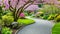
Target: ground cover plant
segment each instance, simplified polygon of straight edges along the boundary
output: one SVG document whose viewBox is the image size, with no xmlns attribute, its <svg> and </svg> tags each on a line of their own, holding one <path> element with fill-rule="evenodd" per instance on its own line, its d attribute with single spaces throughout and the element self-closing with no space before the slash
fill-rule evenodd
<svg viewBox="0 0 60 34">
<path fill-rule="evenodd" d="M 18 23 L 24 25 L 22 24 L 27 25 L 34 23 L 36 21 L 29 19 L 18 19 L 17 21 Z"/>
<path fill-rule="evenodd" d="M 52 34 L 60 34 L 60 23 L 57 23 L 57 25 L 56 23 L 52 29 Z"/>
<path fill-rule="evenodd" d="M 10 28 L 4 27 L 2 30 L 2 34 L 12 34 L 12 30 Z"/>
</svg>

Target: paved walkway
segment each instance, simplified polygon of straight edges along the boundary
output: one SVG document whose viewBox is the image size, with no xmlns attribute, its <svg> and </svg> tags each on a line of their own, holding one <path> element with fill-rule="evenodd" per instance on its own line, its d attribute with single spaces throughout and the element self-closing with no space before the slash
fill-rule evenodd
<svg viewBox="0 0 60 34">
<path fill-rule="evenodd" d="M 33 19 L 37 22 L 36 23 L 29 25 L 25 27 L 21 30 L 17 33 L 19 34 L 51 34 L 51 30 L 54 24 L 49 21 L 40 19 Z"/>
</svg>

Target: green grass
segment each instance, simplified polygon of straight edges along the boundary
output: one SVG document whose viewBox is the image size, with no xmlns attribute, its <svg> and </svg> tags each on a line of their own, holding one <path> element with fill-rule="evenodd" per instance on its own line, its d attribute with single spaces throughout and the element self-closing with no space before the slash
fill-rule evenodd
<svg viewBox="0 0 60 34">
<path fill-rule="evenodd" d="M 31 19 L 18 19 L 17 23 L 18 22 L 20 24 L 28 25 L 34 23 L 35 21 Z"/>
<path fill-rule="evenodd" d="M 60 34 L 60 23 L 57 23 L 57 25 L 56 23 L 52 29 L 52 34 Z"/>
</svg>

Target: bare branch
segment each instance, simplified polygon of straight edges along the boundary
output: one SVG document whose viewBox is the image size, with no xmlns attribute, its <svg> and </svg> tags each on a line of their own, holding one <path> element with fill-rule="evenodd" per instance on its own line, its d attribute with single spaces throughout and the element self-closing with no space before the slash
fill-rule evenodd
<svg viewBox="0 0 60 34">
<path fill-rule="evenodd" d="M 19 3 L 20 0 L 17 0 L 17 2 L 15 8 L 16 8 Z"/>
<path fill-rule="evenodd" d="M 18 11 L 22 8 L 23 8 L 28 4 L 33 2 L 35 2 L 30 0 L 28 1 L 21 7 L 16 11 Z"/>
<path fill-rule="evenodd" d="M 14 11 L 10 8 L 8 9 L 12 12 Z"/>
<path fill-rule="evenodd" d="M 32 2 L 23 9 L 25 9 L 34 3 Z"/>
<path fill-rule="evenodd" d="M 18 18 L 20 13 L 22 9 L 22 8 L 21 8 L 17 15 Z"/>
<path fill-rule="evenodd" d="M 24 4 L 23 7 L 23 8 L 28 4 L 33 2 L 35 2 L 30 0 Z"/>
<path fill-rule="evenodd" d="M 9 10 L 12 11 L 15 9 L 10 5 L 10 1 L 8 1 L 9 5 Z"/>
<path fill-rule="evenodd" d="M 11 5 L 10 8 L 14 9 Z"/>
</svg>

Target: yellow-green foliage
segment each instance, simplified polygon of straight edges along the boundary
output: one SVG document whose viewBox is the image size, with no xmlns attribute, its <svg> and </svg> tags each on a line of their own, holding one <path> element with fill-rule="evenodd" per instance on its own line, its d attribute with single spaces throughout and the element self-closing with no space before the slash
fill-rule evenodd
<svg viewBox="0 0 60 34">
<path fill-rule="evenodd" d="M 5 15 L 9 16 L 12 16 L 12 12 L 10 12 Z"/>
<path fill-rule="evenodd" d="M 2 19 L 4 23 L 4 24 L 9 25 L 14 21 L 14 18 L 11 16 L 4 15 L 3 17 L 2 15 Z"/>
<path fill-rule="evenodd" d="M 29 19 L 19 19 L 16 21 L 20 24 L 24 25 L 28 25 L 34 23 L 36 21 Z"/>
<path fill-rule="evenodd" d="M 58 16 L 57 16 L 55 20 L 58 22 L 60 21 L 60 15 Z"/>
<path fill-rule="evenodd" d="M 55 19 L 58 14 L 51 14 L 50 16 L 49 14 L 48 20 L 52 20 Z"/>
<path fill-rule="evenodd" d="M 0 26 L 4 26 L 4 23 L 1 19 L 0 22 Z"/>
<path fill-rule="evenodd" d="M 46 14 L 56 14 L 60 13 L 60 9 L 57 7 L 53 5 L 44 5 L 39 11 L 45 12 L 43 13 Z"/>
<path fill-rule="evenodd" d="M 51 14 L 48 18 L 48 20 L 52 20 L 53 18 L 53 16 Z"/>
</svg>

